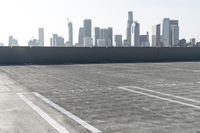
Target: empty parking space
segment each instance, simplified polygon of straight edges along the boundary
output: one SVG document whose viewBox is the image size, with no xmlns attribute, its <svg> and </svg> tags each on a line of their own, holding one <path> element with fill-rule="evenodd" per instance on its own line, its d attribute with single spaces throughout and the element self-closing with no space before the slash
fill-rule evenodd
<svg viewBox="0 0 200 133">
<path fill-rule="evenodd" d="M 2 74 L 7 77 L 8 84 L 0 83 L 3 87 L 0 90 L 9 91 L 9 93 L 30 93 L 26 97 L 56 121 L 63 127 L 75 132 L 92 132 L 119 133 L 170 133 L 174 132 L 179 133 L 196 133 L 200 132 L 200 89 L 199 85 L 200 79 L 200 63 L 197 62 L 181 63 L 149 63 L 127 64 L 96 64 L 74 65 L 18 66 L 1 66 L 0 69 Z M 77 131 L 70 129 L 74 127 L 75 130 L 78 126 L 79 128 Z M 35 97 L 36 100 L 32 100 L 31 97 Z M 78 122 L 75 121 L 77 116 L 78 118 Z M 49 109 L 51 106 L 53 110 Z M 54 104 L 48 104 L 52 102 Z"/>
</svg>

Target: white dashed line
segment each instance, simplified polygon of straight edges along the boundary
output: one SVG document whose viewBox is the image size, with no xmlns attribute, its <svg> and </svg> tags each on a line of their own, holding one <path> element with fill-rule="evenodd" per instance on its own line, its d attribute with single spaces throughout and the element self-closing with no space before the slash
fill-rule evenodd
<svg viewBox="0 0 200 133">
<path fill-rule="evenodd" d="M 128 89 L 129 87 L 134 88 L 140 90 L 142 90 L 155 93 L 157 94 L 161 94 L 162 95 L 171 97 L 179 99 L 188 101 L 198 103 L 200 103 L 200 101 L 192 99 L 186 98 L 179 96 L 169 94 L 157 91 L 147 89 L 135 86 L 126 86 Z"/>
<path fill-rule="evenodd" d="M 22 94 L 21 93 L 17 93 L 18 96 L 27 104 L 36 112 L 44 119 L 53 127 L 60 133 L 71 133 L 68 131 L 62 126 L 54 120 L 54 119 L 44 112 L 44 111 L 34 104 L 29 100 Z"/>
<path fill-rule="evenodd" d="M 88 130 L 93 133 L 101 133 L 101 131 L 89 124 L 73 114 L 71 112 L 67 111 L 63 108 L 56 104 L 40 94 L 35 92 L 34 95 L 38 97 L 45 102 L 51 106 L 65 115 L 78 123 Z"/>
<path fill-rule="evenodd" d="M 178 104 L 190 107 L 197 109 L 199 109 L 200 111 L 200 106 L 198 106 L 191 104 L 178 101 L 166 98 L 154 95 L 142 92 L 130 89 L 123 87 L 117 87 L 122 90 L 131 92 L 143 95 L 154 98 L 166 101 Z"/>
</svg>

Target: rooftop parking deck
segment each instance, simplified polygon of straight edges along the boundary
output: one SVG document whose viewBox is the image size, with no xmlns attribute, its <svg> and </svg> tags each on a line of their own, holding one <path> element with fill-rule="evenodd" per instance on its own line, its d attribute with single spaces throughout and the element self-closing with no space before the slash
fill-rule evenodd
<svg viewBox="0 0 200 133">
<path fill-rule="evenodd" d="M 111 64 L 51 65 L 6 66 L 0 66 L 0 133 L 58 133 L 96 133 L 100 132 L 105 133 L 200 133 L 200 62 L 181 62 L 179 63 L 147 63 L 125 64 Z"/>
</svg>

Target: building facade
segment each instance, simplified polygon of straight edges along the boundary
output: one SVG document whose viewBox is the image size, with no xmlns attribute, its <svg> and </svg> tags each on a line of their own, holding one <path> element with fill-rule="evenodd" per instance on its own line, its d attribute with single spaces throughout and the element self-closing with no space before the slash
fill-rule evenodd
<svg viewBox="0 0 200 133">
<path fill-rule="evenodd" d="M 92 34 L 92 20 L 90 19 L 85 19 L 84 22 L 84 28 L 83 26 L 84 30 L 84 37 L 93 37 L 91 36 Z"/>
<path fill-rule="evenodd" d="M 138 22 L 134 22 L 134 24 L 132 26 L 132 41 L 131 46 L 138 47 L 140 47 L 140 24 Z"/>
<path fill-rule="evenodd" d="M 113 47 L 113 28 L 112 27 L 108 27 L 108 42 L 107 47 Z"/>
<path fill-rule="evenodd" d="M 123 42 L 125 42 L 124 45 L 126 47 L 131 47 L 132 40 L 130 39 L 132 39 L 132 35 L 131 30 L 132 32 L 132 26 L 134 21 L 133 20 L 133 13 L 134 12 L 130 11 L 129 10 L 128 15 L 127 27 L 126 32 L 126 40 Z"/>
<path fill-rule="evenodd" d="M 78 43 L 78 44 L 80 47 L 83 46 L 84 32 L 84 28 L 82 27 L 80 27 L 79 30 Z"/>
<path fill-rule="evenodd" d="M 122 35 L 115 35 L 115 46 L 118 47 L 123 47 L 122 39 Z"/>
<path fill-rule="evenodd" d="M 9 39 L 8 46 L 12 47 L 17 46 L 19 46 L 18 41 L 16 38 L 15 40 L 13 36 L 9 36 Z"/>
<path fill-rule="evenodd" d="M 93 47 L 93 39 L 90 37 L 84 37 L 84 47 Z"/>
<path fill-rule="evenodd" d="M 53 37 L 51 39 L 51 46 L 54 47 L 65 47 L 64 38 L 60 36 L 57 35 L 59 34 L 53 34 Z"/>
<path fill-rule="evenodd" d="M 97 47 L 106 47 L 105 39 L 98 39 L 97 42 Z"/>
<path fill-rule="evenodd" d="M 97 47 L 98 45 L 97 44 L 97 40 L 100 39 L 100 28 L 99 27 L 95 27 L 94 30 L 94 46 Z"/>
<path fill-rule="evenodd" d="M 67 45 L 68 47 L 72 47 L 73 45 L 73 25 L 71 21 L 69 21 L 68 24 L 68 32 L 67 41 Z"/>
<path fill-rule="evenodd" d="M 160 24 L 158 24 L 152 27 L 152 47 L 162 47 L 162 46 L 161 43 L 162 45 L 161 40 L 161 28 Z"/>
<path fill-rule="evenodd" d="M 149 34 L 148 31 L 146 35 L 140 35 L 140 47 L 150 47 L 149 36 Z"/>
<path fill-rule="evenodd" d="M 179 29 L 178 20 L 170 20 L 169 18 L 165 18 L 163 21 L 163 36 L 162 34 L 163 38 L 163 47 L 174 47 L 178 46 L 179 42 Z"/>
<path fill-rule="evenodd" d="M 39 45 L 40 47 L 44 47 L 44 28 L 39 28 L 39 40 L 38 38 Z"/>
</svg>

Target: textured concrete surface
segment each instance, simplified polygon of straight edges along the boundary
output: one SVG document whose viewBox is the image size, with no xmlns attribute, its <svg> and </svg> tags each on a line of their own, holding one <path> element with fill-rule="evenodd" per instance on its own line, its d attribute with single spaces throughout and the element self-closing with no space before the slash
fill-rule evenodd
<svg viewBox="0 0 200 133">
<path fill-rule="evenodd" d="M 28 66 L 0 66 L 0 132 L 16 133 L 31 132 L 35 133 L 40 132 L 58 132 L 52 127 L 19 98 L 15 93 L 23 93 L 26 97 L 43 110 L 68 130 L 73 133 L 85 133 L 90 132 L 72 120 L 35 97 L 31 92 L 36 92 L 44 96 L 73 114 L 105 133 L 200 133 L 200 108 L 200 86 L 200 63 L 196 62 L 190 62 L 186 63 L 183 62 L 179 63 L 148 63 L 126 64 L 98 64 L 76 65 Z M 160 99 L 158 97 L 164 98 L 191 105 L 189 106 Z M 131 90 L 147 94 L 147 95 L 140 94 L 120 89 L 119 87 L 124 87 Z M 137 89 L 131 86 L 139 87 L 155 91 L 153 92 Z M 181 99 L 173 96 L 177 96 L 185 99 Z M 153 95 L 154 97 L 146 96 Z"/>
<path fill-rule="evenodd" d="M 109 48 L 101 47 L 86 48 L 80 47 L 27 47 L 0 47 L 0 64 L 6 65 L 11 64 L 11 65 L 22 64 L 22 65 L 27 64 L 54 64 L 87 63 L 119 63 L 142 62 L 156 62 L 189 61 L 200 61 L 200 48 L 192 47 L 188 48 L 172 47 L 173 48 L 165 47 L 161 47 L 157 48 L 153 47 L 110 47 Z"/>
</svg>

